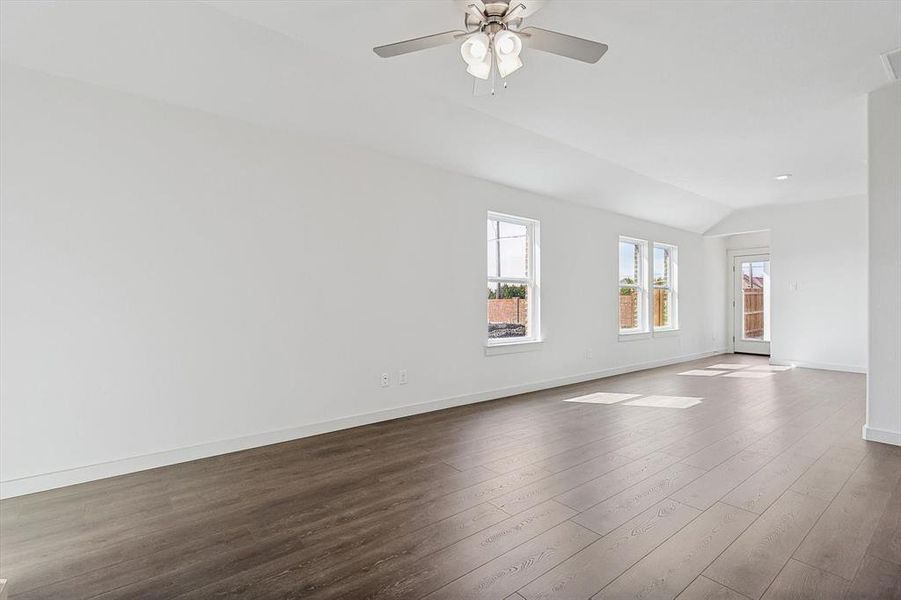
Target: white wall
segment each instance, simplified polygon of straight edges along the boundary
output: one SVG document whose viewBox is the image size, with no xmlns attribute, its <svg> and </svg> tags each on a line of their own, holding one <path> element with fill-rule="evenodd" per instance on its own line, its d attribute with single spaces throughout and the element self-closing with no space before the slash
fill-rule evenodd
<svg viewBox="0 0 901 600">
<path fill-rule="evenodd" d="M 758 232 L 741 234 L 729 235 L 723 238 L 725 245 L 726 251 L 735 250 L 765 248 L 769 248 L 771 241 L 771 235 L 769 231 Z M 728 264 L 727 268 L 732 266 Z"/>
<path fill-rule="evenodd" d="M 705 235 L 724 236 L 741 232 L 769 231 L 772 291 L 771 360 L 776 363 L 791 363 L 806 367 L 865 372 L 867 367 L 867 216 L 866 197 L 852 197 L 796 204 L 767 206 L 737 211 L 709 230 Z M 762 242 L 765 238 L 743 237 L 734 244 Z"/>
<path fill-rule="evenodd" d="M 869 356 L 867 422 L 864 428 L 864 437 L 871 440 L 901 445 L 901 82 L 895 82 L 868 95 L 869 237 Z"/>
<path fill-rule="evenodd" d="M 723 348 L 723 241 L 542 197 L 354 148 L 277 132 L 3 65 L 0 104 L 0 194 L 2 205 L 0 380 L 0 475 L 5 496 L 458 403 L 468 402 L 712 352 Z M 542 321 L 546 342 L 540 351 L 485 357 L 482 344 L 485 332 L 485 216 L 488 208 L 542 220 Z M 681 335 L 626 343 L 617 341 L 616 239 L 622 234 L 679 244 Z M 408 369 L 410 384 L 396 386 L 397 370 Z M 379 388 L 379 373 L 392 373 L 392 387 Z"/>
</svg>

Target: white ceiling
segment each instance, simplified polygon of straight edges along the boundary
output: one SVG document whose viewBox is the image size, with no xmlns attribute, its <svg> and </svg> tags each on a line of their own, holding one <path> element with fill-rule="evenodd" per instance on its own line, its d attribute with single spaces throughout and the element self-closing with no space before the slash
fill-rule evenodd
<svg viewBox="0 0 901 600">
<path fill-rule="evenodd" d="M 227 2 L 3 2 L 0 6 L 0 57 L 3 61 L 124 91 L 282 129 L 300 130 L 362 144 L 396 155 L 520 188 L 700 232 L 736 208 L 861 194 L 866 192 L 865 94 L 888 81 L 878 55 L 901 45 L 901 2 L 894 0 L 804 2 L 552 1 L 528 23 L 609 43 L 611 49 L 596 66 L 524 50 L 525 67 L 509 78 L 510 88 L 497 97 L 475 97 L 455 45 L 387 60 L 374 56 L 371 46 L 460 27 L 463 15 L 452 0 L 415 1 Z M 773 176 L 787 171 L 795 175 L 787 183 L 775 182 Z"/>
</svg>

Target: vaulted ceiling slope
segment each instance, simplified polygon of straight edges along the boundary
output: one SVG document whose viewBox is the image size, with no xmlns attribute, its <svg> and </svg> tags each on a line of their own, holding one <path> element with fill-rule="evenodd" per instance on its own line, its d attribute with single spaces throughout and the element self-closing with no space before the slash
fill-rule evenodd
<svg viewBox="0 0 901 600">
<path fill-rule="evenodd" d="M 803 2 L 728 2 L 552 1 L 530 20 L 531 24 L 607 42 L 611 51 L 595 66 L 524 50 L 525 67 L 509 78 L 509 89 L 496 97 L 475 97 L 455 45 L 383 61 L 371 53 L 371 46 L 460 27 L 463 16 L 454 1 L 406 2 L 284 2 L 227 0 L 204 2 L 3 2 L 0 11 L 0 58 L 6 62 L 275 128 L 303 131 L 357 143 L 395 155 L 540 193 L 690 230 L 702 231 L 736 208 L 775 203 L 808 201 L 866 192 L 865 96 L 887 81 L 879 55 L 901 45 L 901 2 L 894 0 Z M 795 174 L 787 183 L 772 179 L 783 171 Z"/>
</svg>

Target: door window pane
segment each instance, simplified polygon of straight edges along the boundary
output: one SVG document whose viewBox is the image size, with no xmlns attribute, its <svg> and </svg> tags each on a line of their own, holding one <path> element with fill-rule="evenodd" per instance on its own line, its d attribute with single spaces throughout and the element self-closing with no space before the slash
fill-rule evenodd
<svg viewBox="0 0 901 600">
<path fill-rule="evenodd" d="M 752 341 L 769 341 L 769 261 L 742 262 L 742 324 L 742 339 Z"/>
</svg>

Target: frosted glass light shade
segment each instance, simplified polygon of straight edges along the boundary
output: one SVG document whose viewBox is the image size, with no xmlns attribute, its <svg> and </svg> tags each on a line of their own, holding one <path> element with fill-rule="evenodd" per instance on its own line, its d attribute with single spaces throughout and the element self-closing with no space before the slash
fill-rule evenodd
<svg viewBox="0 0 901 600">
<path fill-rule="evenodd" d="M 518 57 L 522 49 L 522 42 L 520 37 L 514 33 L 508 30 L 504 30 L 497 33 L 494 38 L 494 47 L 497 54 L 500 59 L 506 59 L 512 57 Z"/>
<path fill-rule="evenodd" d="M 485 80 L 489 77 L 491 68 L 490 59 L 480 63 L 470 64 L 467 68 L 468 73 L 477 78 Z"/>
<path fill-rule="evenodd" d="M 503 79 L 523 66 L 522 60 L 518 56 L 514 56 L 503 58 L 499 55 L 498 55 L 497 59 L 498 73 Z"/>
<path fill-rule="evenodd" d="M 488 56 L 490 49 L 490 39 L 485 33 L 480 33 L 471 36 L 464 41 L 461 45 L 461 55 L 464 61 L 469 65 L 477 64 L 485 61 Z"/>
</svg>

